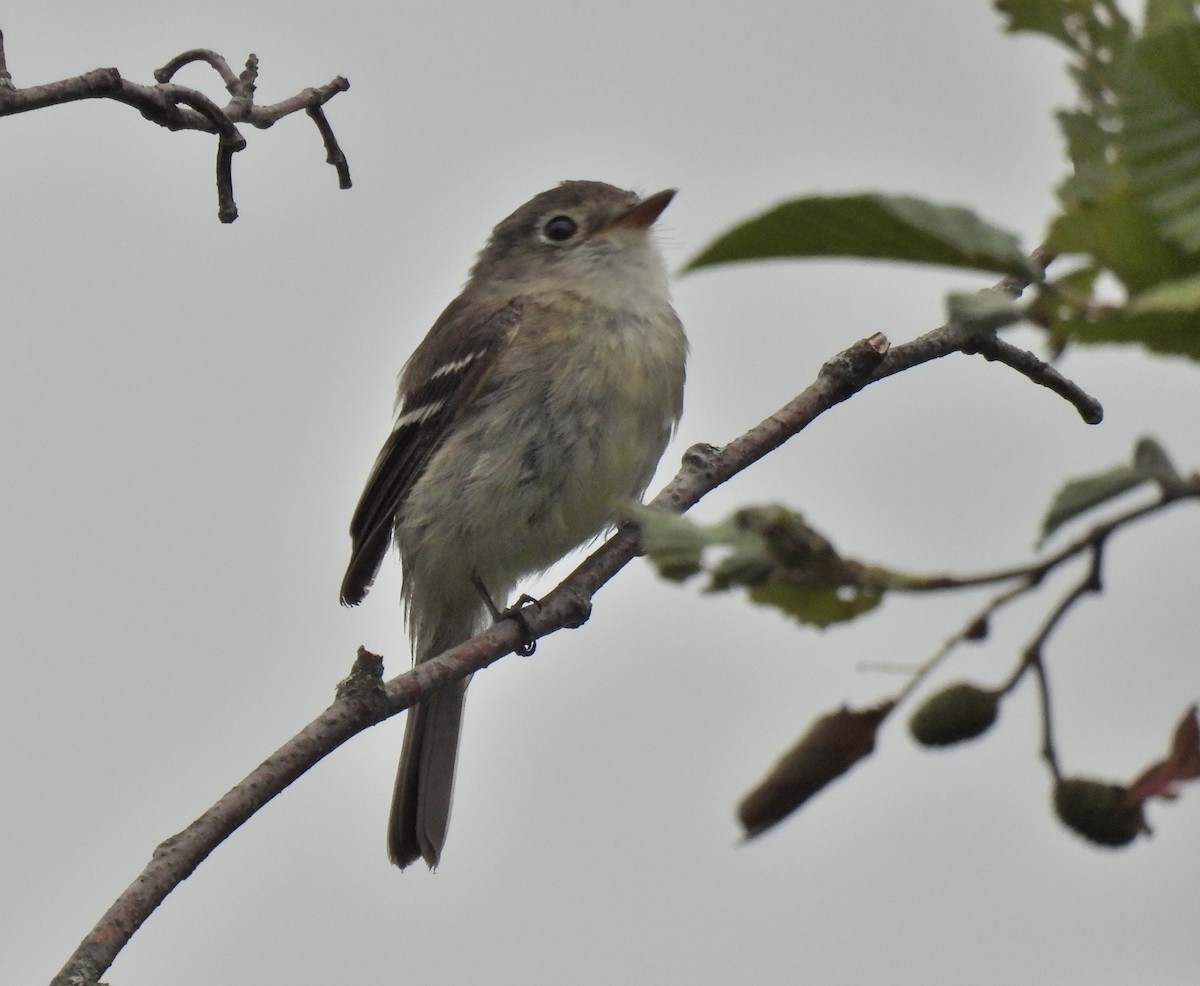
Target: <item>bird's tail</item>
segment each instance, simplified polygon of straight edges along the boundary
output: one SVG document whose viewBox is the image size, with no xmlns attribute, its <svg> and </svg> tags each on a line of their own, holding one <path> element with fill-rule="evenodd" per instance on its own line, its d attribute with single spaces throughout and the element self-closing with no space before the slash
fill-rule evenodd
<svg viewBox="0 0 1200 986">
<path fill-rule="evenodd" d="M 447 833 L 453 790 L 457 753 L 468 678 L 450 683 L 409 709 L 388 826 L 388 850 L 391 861 L 402 869 L 422 857 L 431 869 L 437 866 Z M 477 600 L 470 600 L 471 605 L 461 605 L 452 613 L 442 613 L 431 627 L 426 620 L 414 626 L 416 641 L 415 656 L 418 663 L 431 658 L 471 637 L 479 627 L 481 606 Z"/>
</svg>

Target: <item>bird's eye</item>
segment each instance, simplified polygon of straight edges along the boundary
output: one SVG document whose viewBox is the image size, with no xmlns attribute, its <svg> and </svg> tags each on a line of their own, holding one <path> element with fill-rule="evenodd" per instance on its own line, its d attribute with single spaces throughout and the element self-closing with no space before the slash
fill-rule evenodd
<svg viewBox="0 0 1200 986">
<path fill-rule="evenodd" d="M 578 229 L 578 224 L 571 217 L 564 215 L 557 215 L 547 221 L 543 229 L 544 236 L 551 241 L 562 242 L 567 240 L 574 236 Z"/>
</svg>

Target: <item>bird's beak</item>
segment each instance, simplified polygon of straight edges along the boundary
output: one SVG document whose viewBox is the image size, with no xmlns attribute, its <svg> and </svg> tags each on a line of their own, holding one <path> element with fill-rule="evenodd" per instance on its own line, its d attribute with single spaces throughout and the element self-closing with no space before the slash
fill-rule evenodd
<svg viewBox="0 0 1200 986">
<path fill-rule="evenodd" d="M 642 199 L 630 209 L 613 220 L 596 232 L 603 233 L 622 228 L 647 229 L 654 223 L 670 203 L 676 193 L 676 189 L 667 189 Z"/>
</svg>

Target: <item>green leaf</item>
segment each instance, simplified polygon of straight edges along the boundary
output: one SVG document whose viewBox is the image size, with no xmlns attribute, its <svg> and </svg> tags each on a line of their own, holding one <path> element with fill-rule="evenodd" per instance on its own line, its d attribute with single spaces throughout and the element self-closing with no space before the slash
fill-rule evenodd
<svg viewBox="0 0 1200 986">
<path fill-rule="evenodd" d="M 1144 33 L 1148 35 L 1171 28 L 1197 23 L 1193 0 L 1147 0 L 1144 19 Z"/>
<path fill-rule="evenodd" d="M 1041 536 L 1043 542 L 1056 530 L 1070 520 L 1146 482 L 1148 478 L 1132 465 L 1120 465 L 1104 472 L 1070 481 L 1062 487 L 1056 495 L 1043 522 Z"/>
<path fill-rule="evenodd" d="M 1010 33 L 1027 32 L 1043 34 L 1071 47 L 1075 46 L 1070 34 L 1067 30 L 1064 21 L 1072 4 L 1051 0 L 995 0 L 994 6 L 999 13 L 1007 19 L 1005 30 Z"/>
<path fill-rule="evenodd" d="M 623 512 L 638 524 L 640 544 L 644 552 L 663 577 L 676 581 L 684 581 L 702 570 L 701 560 L 703 551 L 711 543 L 705 531 L 689 519 L 677 514 L 631 503 L 623 507 Z"/>
<path fill-rule="evenodd" d="M 1179 480 L 1179 476 L 1164 450 L 1152 438 L 1142 438 L 1136 445 L 1131 463 L 1117 466 L 1103 472 L 1071 480 L 1058 491 L 1043 522 L 1040 542 L 1044 542 L 1054 531 L 1070 520 L 1130 490 L 1150 481 L 1165 485 Z"/>
<path fill-rule="evenodd" d="M 1059 320 L 1053 323 L 1052 330 L 1056 339 L 1087 345 L 1100 344 L 1138 344 L 1150 351 L 1170 355 L 1181 355 L 1200 361 L 1200 320 L 1195 312 L 1131 312 L 1126 308 L 1101 312 L 1091 317 Z"/>
<path fill-rule="evenodd" d="M 709 585 L 705 589 L 709 592 L 723 591 L 736 586 L 749 586 L 762 582 L 776 566 L 772 552 L 764 539 L 755 535 L 739 538 L 741 543 L 711 568 Z"/>
<path fill-rule="evenodd" d="M 1047 235 L 1045 247 L 1053 253 L 1083 254 L 1093 257 L 1101 267 L 1110 271 L 1132 292 L 1141 291 L 1162 281 L 1196 273 L 1196 262 L 1188 258 L 1177 248 L 1163 239 L 1152 216 L 1135 200 L 1128 184 L 1120 184 L 1095 200 L 1071 204 L 1053 221 Z"/>
<path fill-rule="evenodd" d="M 1006 290 L 990 288 L 980 291 L 965 293 L 952 293 L 947 296 L 947 307 L 948 319 L 952 322 L 985 331 L 994 331 L 1019 321 L 1025 316 L 1022 307 Z"/>
<path fill-rule="evenodd" d="M 685 271 L 722 263 L 771 258 L 855 257 L 939 265 L 1023 276 L 1036 275 L 1014 235 L 988 223 L 966 208 L 938 205 L 913 197 L 864 194 L 838 197 L 810 197 L 786 202 L 727 231 L 686 264 Z"/>
<path fill-rule="evenodd" d="M 1200 25 L 1194 18 L 1188 22 L 1144 37 L 1136 45 L 1137 55 L 1150 74 L 1175 99 L 1195 110 L 1200 109 L 1200 92 L 1196 91 L 1200 73 Z"/>
<path fill-rule="evenodd" d="M 1132 298 L 1124 308 L 1125 312 L 1132 315 L 1138 315 L 1150 313 L 1192 313 L 1200 316 L 1200 275 L 1194 275 L 1190 277 L 1166 281 L 1144 291 Z M 1196 323 L 1197 334 L 1200 334 L 1200 317 Z"/>
<path fill-rule="evenodd" d="M 1138 470 L 1164 487 L 1176 485 L 1182 481 L 1181 476 L 1165 451 L 1157 441 L 1148 437 L 1142 437 L 1137 443 L 1134 454 L 1134 467 Z"/>
<path fill-rule="evenodd" d="M 623 511 L 640 526 L 642 548 L 664 577 L 680 582 L 706 569 L 711 577 L 704 591 L 713 592 L 744 586 L 752 602 L 777 608 L 805 624 L 821 627 L 853 618 L 878 606 L 884 590 L 866 576 L 866 566 L 844 560 L 828 540 L 806 524 L 800 514 L 777 505 L 745 508 L 720 523 L 703 527 L 682 516 L 631 503 Z M 705 565 L 704 552 L 713 546 L 732 549 L 714 564 Z"/>
<path fill-rule="evenodd" d="M 638 524 L 640 534 L 639 538 L 642 549 L 663 577 L 675 581 L 683 581 L 705 570 L 703 556 L 706 549 L 713 547 L 732 547 L 733 551 L 713 567 L 708 591 L 715 591 L 763 580 L 774 565 L 773 556 L 763 537 L 755 531 L 745 529 L 735 517 L 712 525 L 700 525 L 684 516 L 631 502 L 623 507 L 623 513 Z"/>
<path fill-rule="evenodd" d="M 1099 267 L 1085 266 L 1048 280 L 1039 289 L 1027 306 L 1026 315 L 1028 319 L 1049 329 L 1056 342 L 1068 341 L 1069 333 L 1061 329 L 1060 325 L 1072 319 L 1091 302 L 1097 279 L 1101 273 Z"/>
<path fill-rule="evenodd" d="M 1059 187 L 1056 194 L 1065 205 L 1090 201 L 1102 197 L 1127 176 L 1112 152 L 1114 136 L 1111 130 L 1102 125 L 1094 113 L 1082 110 L 1058 111 L 1056 116 L 1067 146 L 1067 153 L 1073 165 L 1073 173 Z"/>
<path fill-rule="evenodd" d="M 751 586 L 748 591 L 750 599 L 757 604 L 777 608 L 804 624 L 824 628 L 835 623 L 848 621 L 877 607 L 884 597 L 881 590 L 845 586 L 838 588 L 826 588 L 772 581 Z"/>
<path fill-rule="evenodd" d="M 1200 253 L 1200 93 L 1200 24 L 1189 28 L 1160 33 L 1139 43 L 1118 61 L 1119 106 L 1123 123 L 1121 145 L 1137 198 L 1154 218 L 1162 235 L 1191 254 Z"/>
<path fill-rule="evenodd" d="M 1130 24 L 1115 3 L 1095 0 L 995 0 L 995 8 L 1009 19 L 1004 28 L 1011 33 L 1023 31 L 1043 34 L 1061 42 L 1076 51 L 1093 51 L 1098 47 L 1109 49 L 1121 43 L 1130 31 Z"/>
</svg>

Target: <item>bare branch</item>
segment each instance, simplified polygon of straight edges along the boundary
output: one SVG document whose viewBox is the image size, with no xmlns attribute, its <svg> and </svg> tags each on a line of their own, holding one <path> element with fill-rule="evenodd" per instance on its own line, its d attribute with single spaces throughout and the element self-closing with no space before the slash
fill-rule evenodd
<svg viewBox="0 0 1200 986">
<path fill-rule="evenodd" d="M 1022 350 L 1003 340 L 993 333 L 983 333 L 978 336 L 979 346 L 974 350 L 986 359 L 999 361 L 1023 374 L 1033 382 L 1049 389 L 1074 405 L 1085 423 L 1095 425 L 1103 420 L 1103 409 L 1099 402 L 1051 366 L 1027 350 Z"/>
<path fill-rule="evenodd" d="M 1099 401 L 1033 354 L 1003 341 L 993 332 L 985 332 L 973 327 L 951 323 L 932 330 L 912 342 L 893 351 L 875 373 L 876 378 L 882 378 L 924 362 L 956 352 L 982 355 L 985 359 L 1001 362 L 1038 384 L 1047 387 L 1073 404 L 1086 424 L 1099 424 L 1103 417 L 1103 410 Z"/>
<path fill-rule="evenodd" d="M 524 643 L 563 629 L 581 626 L 589 617 L 593 595 L 639 553 L 634 532 L 625 527 L 609 539 L 538 603 L 522 610 L 524 628 L 512 620 L 501 621 L 484 633 L 422 663 L 381 686 L 341 688 L 333 704 L 178 835 L 163 842 L 145 869 L 88 935 L 51 984 L 65 986 L 77 975 L 97 980 L 148 916 L 220 843 L 299 776 L 359 732 L 407 708 L 439 687 L 489 666 Z M 904 369 L 971 347 L 975 339 L 955 326 L 946 326 L 892 351 L 881 333 L 856 343 L 824 364 L 814 382 L 787 404 L 723 448 L 697 444 L 687 451 L 678 474 L 653 500 L 651 505 L 679 513 L 804 429 L 814 419 L 871 383 Z M 361 651 L 356 666 L 359 681 L 373 674 Z"/>
<path fill-rule="evenodd" d="M 238 213 L 232 186 L 232 155 L 247 146 L 237 124 L 248 124 L 259 129 L 267 129 L 283 117 L 305 110 L 314 122 L 326 148 L 327 162 L 335 167 L 340 188 L 351 188 L 348 165 L 321 107 L 337 94 L 350 88 L 347 79 L 339 76 L 323 86 L 311 87 L 272 105 L 260 106 L 253 104 L 259 67 L 257 57 L 251 54 L 241 75 L 235 75 L 222 55 L 206 49 L 193 49 L 180 54 L 154 73 L 157 84 L 149 87 L 123 79 L 116 68 L 99 69 L 53 83 L 19 89 L 13 87 L 4 66 L 3 38 L 0 34 L 0 117 L 85 99 L 108 98 L 134 107 L 148 120 L 171 130 L 198 130 L 218 135 L 217 165 L 218 215 L 223 223 L 233 222 Z M 223 108 L 199 91 L 170 81 L 182 67 L 195 62 L 206 62 L 220 77 L 231 98 Z"/>
<path fill-rule="evenodd" d="M 348 162 L 338 143 L 321 106 L 310 106 L 306 111 L 315 124 L 321 135 L 326 148 L 326 161 L 335 167 L 339 177 L 339 188 L 348 189 L 352 186 L 349 170 Z"/>
<path fill-rule="evenodd" d="M 206 49 L 191 49 L 174 57 L 165 65 L 154 72 L 155 80 L 160 83 L 168 83 L 179 70 L 186 65 L 198 61 L 203 61 L 210 65 L 221 77 L 230 93 L 234 94 L 239 84 L 238 76 L 233 73 L 224 57 L 213 51 Z"/>
</svg>

